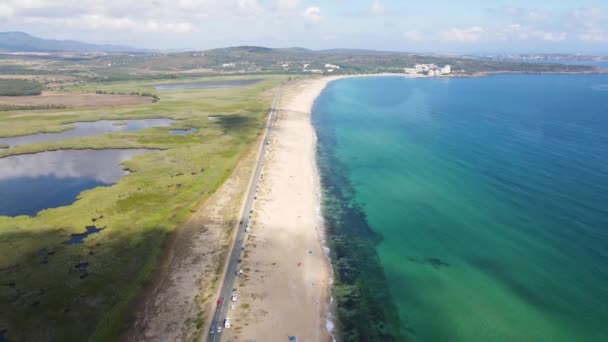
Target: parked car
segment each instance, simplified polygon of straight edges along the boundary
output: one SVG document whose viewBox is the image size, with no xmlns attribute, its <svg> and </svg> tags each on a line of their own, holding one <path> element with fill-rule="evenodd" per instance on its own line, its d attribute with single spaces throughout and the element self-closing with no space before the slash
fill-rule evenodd
<svg viewBox="0 0 608 342">
<path fill-rule="evenodd" d="M 231 298 L 232 302 L 236 302 L 238 298 L 236 293 L 233 293 L 233 294 Z"/>
<path fill-rule="evenodd" d="M 231 319 L 228 317 L 227 316 L 224 322 L 224 328 L 230 328 L 231 326 Z"/>
</svg>

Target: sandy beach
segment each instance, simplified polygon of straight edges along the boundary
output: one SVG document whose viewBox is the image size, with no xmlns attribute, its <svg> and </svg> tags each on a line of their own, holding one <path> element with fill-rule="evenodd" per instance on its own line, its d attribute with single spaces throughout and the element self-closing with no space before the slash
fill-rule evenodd
<svg viewBox="0 0 608 342">
<path fill-rule="evenodd" d="M 326 328 L 330 296 L 331 267 L 322 245 L 323 229 L 320 211 L 319 180 L 315 160 L 315 135 L 310 119 L 311 109 L 317 96 L 333 78 L 320 78 L 296 82 L 284 87 L 279 114 L 269 149 L 269 154 L 264 167 L 263 179 L 258 192 L 254 212 L 254 223 L 247 240 L 243 261 L 244 276 L 240 278 L 237 285 L 239 298 L 231 314 L 233 328 L 227 330 L 224 336 L 227 341 L 287 341 L 289 336 L 295 336 L 298 341 L 332 341 L 331 335 Z"/>
</svg>

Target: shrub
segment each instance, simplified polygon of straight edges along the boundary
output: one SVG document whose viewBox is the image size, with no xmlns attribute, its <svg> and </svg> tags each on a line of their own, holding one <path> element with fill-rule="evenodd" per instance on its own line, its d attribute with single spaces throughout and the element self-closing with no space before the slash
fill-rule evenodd
<svg viewBox="0 0 608 342">
<path fill-rule="evenodd" d="M 40 95 L 43 89 L 43 85 L 36 81 L 13 79 L 0 79 L 0 96 L 19 96 Z"/>
</svg>

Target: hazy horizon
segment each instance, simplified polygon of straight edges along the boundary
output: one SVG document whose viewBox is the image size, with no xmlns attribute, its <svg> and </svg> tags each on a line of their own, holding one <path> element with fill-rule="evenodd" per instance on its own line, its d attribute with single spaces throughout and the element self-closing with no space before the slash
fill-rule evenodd
<svg viewBox="0 0 608 342">
<path fill-rule="evenodd" d="M 443 0 L 428 4 L 420 2 L 406 4 L 397 0 L 312 1 L 308 0 L 159 0 L 155 1 L 121 0 L 99 0 L 65 1 L 37 0 L 28 1 L 6 0 L 0 7 L 0 31 L 22 31 L 42 38 L 75 40 L 92 43 L 122 45 L 159 50 L 198 50 L 231 46 L 251 45 L 273 47 L 301 47 L 318 50 L 332 48 L 367 49 L 391 51 L 472 54 L 557 53 L 608 54 L 608 6 L 601 1 L 593 0 L 568 1 L 564 0 L 494 1 L 490 4 L 479 0 L 467 0 L 456 3 Z"/>
</svg>

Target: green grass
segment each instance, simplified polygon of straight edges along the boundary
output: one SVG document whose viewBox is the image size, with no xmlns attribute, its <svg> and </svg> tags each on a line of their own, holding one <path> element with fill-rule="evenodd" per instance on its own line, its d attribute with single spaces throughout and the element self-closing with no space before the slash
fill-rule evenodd
<svg viewBox="0 0 608 342">
<path fill-rule="evenodd" d="M 33 81 L 28 80 L 12 79 L 0 79 L 0 96 L 20 96 L 37 95 L 41 94 L 43 87 L 40 83 Z"/>
<path fill-rule="evenodd" d="M 154 268 L 167 235 L 227 179 L 244 153 L 253 147 L 263 129 L 268 108 L 273 97 L 270 91 L 286 77 L 271 76 L 256 84 L 240 88 L 156 92 L 162 100 L 158 103 L 135 107 L 76 110 L 55 110 L 39 112 L 0 112 L 0 136 L 6 136 L 63 130 L 65 123 L 104 119 L 171 118 L 177 120 L 172 127 L 158 128 L 20 146 L 0 152 L 0 157 L 57 149 L 110 148 L 154 148 L 160 150 L 137 156 L 124 164 L 132 172 L 113 186 L 92 189 L 81 193 L 78 200 L 70 206 L 42 211 L 35 217 L 0 217 L 0 330 L 7 329 L 7 338 L 17 340 L 46 340 L 79 341 L 88 339 L 100 341 L 114 340 L 125 327 L 128 303 L 140 290 Z M 113 91 L 149 91 L 147 83 L 128 82 L 112 84 L 94 84 L 71 90 L 98 89 Z M 93 224 L 107 229 L 90 236 L 80 245 L 63 245 L 70 235 L 84 231 L 85 226 Z M 79 262 L 89 262 L 90 275 L 82 280 L 73 268 Z M 169 135 L 168 129 L 194 127 L 198 131 L 185 135 Z M 44 249 L 52 253 L 45 264 L 39 252 Z M 218 116 L 217 120 L 208 120 L 209 115 Z"/>
</svg>

